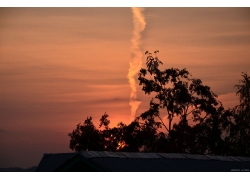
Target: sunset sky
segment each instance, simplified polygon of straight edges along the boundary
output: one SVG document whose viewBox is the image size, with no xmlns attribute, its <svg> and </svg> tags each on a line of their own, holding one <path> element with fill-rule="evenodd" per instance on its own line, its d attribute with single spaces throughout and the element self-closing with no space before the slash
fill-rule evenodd
<svg viewBox="0 0 250 180">
<path fill-rule="evenodd" d="M 83 122 L 87 116 L 92 116 L 95 124 L 106 111 L 111 121 L 111 126 L 115 126 L 120 121 L 130 124 L 130 98 L 131 88 L 127 78 L 132 58 L 132 42 L 134 27 L 132 8 L 0 8 L 0 145 L 0 168 L 9 167 L 19 167 L 26 168 L 38 165 L 44 153 L 55 153 L 70 152 L 68 133 L 72 131 L 78 123 Z M 194 78 L 200 78 L 204 84 L 210 86 L 212 91 L 218 95 L 225 108 L 231 108 L 238 104 L 238 99 L 235 95 L 234 85 L 241 79 L 241 72 L 250 72 L 250 8 L 146 8 L 142 11 L 146 25 L 141 34 L 139 42 L 140 51 L 142 54 L 142 66 L 145 67 L 145 51 L 159 50 L 158 58 L 164 63 L 161 69 L 172 68 L 187 68 Z M 141 91 L 141 87 L 137 86 L 137 100 L 142 101 L 136 114 L 137 115 L 147 110 L 150 98 Z"/>
</svg>

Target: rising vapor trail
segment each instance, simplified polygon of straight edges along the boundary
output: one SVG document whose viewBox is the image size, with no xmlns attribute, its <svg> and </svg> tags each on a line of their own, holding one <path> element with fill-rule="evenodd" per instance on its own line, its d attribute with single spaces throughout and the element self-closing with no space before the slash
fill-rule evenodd
<svg viewBox="0 0 250 180">
<path fill-rule="evenodd" d="M 127 78 L 128 77 L 131 88 L 130 100 L 131 112 L 130 121 L 134 120 L 136 112 L 141 102 L 139 101 L 137 101 L 136 88 L 136 82 L 134 76 L 137 75 L 141 67 L 142 63 L 142 53 L 139 47 L 139 43 L 141 36 L 141 34 L 140 34 L 145 28 L 146 24 L 144 16 L 142 12 L 143 12 L 144 8 L 132 8 L 133 18 L 133 22 L 134 26 L 132 40 L 131 38 L 132 46 L 131 50 L 132 52 L 132 58 L 130 62 L 130 66 Z"/>
</svg>

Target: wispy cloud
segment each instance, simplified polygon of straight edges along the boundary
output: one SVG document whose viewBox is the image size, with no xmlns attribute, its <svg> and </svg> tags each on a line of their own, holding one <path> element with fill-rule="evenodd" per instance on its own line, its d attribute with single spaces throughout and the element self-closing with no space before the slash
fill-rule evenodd
<svg viewBox="0 0 250 180">
<path fill-rule="evenodd" d="M 142 53 L 139 46 L 139 41 L 141 37 L 141 33 L 145 28 L 146 24 L 144 16 L 142 12 L 145 9 L 141 8 L 132 8 L 133 16 L 133 21 L 134 25 L 133 36 L 131 40 L 132 44 L 132 58 L 130 62 L 130 66 L 128 74 L 128 78 L 130 83 L 131 89 L 130 99 L 131 113 L 131 118 L 129 119 L 133 120 L 135 116 L 135 114 L 141 102 L 137 100 L 136 87 L 136 82 L 134 77 L 138 72 L 141 67 L 142 61 Z"/>
</svg>

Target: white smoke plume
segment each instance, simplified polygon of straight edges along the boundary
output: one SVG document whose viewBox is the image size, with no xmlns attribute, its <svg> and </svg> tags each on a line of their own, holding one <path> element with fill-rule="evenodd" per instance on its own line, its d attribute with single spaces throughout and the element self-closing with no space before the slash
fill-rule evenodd
<svg viewBox="0 0 250 180">
<path fill-rule="evenodd" d="M 137 101 L 136 86 L 135 75 L 137 75 L 141 67 L 142 63 L 142 53 L 139 47 L 139 43 L 141 36 L 141 34 L 140 34 L 145 28 L 146 24 L 144 16 L 142 12 L 143 12 L 144 8 L 132 8 L 133 18 L 133 22 L 134 26 L 132 40 L 131 38 L 132 46 L 131 50 L 132 52 L 132 58 L 130 62 L 130 66 L 127 78 L 128 77 L 131 88 L 130 100 L 131 112 L 130 121 L 134 120 L 136 112 L 141 102 L 139 101 Z"/>
</svg>

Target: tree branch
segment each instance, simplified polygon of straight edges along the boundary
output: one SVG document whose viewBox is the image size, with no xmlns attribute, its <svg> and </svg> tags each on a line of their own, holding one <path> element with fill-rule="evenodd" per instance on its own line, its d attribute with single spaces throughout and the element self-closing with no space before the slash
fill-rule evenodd
<svg viewBox="0 0 250 180">
<path fill-rule="evenodd" d="M 168 132 L 169 132 L 169 130 L 166 126 L 163 121 L 158 114 L 158 117 L 161 121 L 162 125 L 165 127 Z"/>
</svg>

